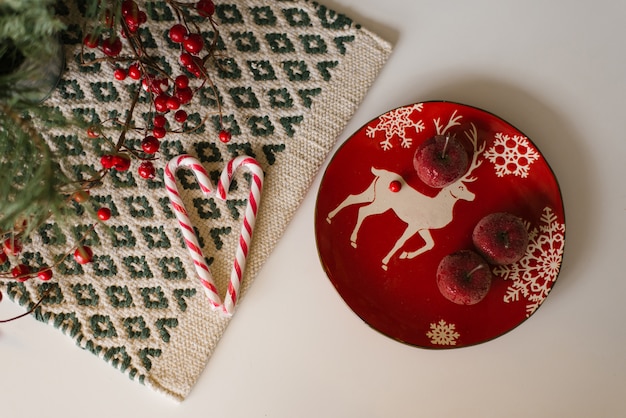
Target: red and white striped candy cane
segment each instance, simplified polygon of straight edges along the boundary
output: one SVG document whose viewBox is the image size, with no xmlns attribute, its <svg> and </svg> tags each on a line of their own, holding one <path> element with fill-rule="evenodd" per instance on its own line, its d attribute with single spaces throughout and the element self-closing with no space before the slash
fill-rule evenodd
<svg viewBox="0 0 626 418">
<path fill-rule="evenodd" d="M 181 155 L 170 160 L 165 169 L 165 187 L 179 224 L 187 247 L 192 257 L 197 274 L 208 298 L 214 308 L 219 309 L 227 316 L 232 315 L 237 301 L 239 289 L 245 269 L 246 260 L 248 255 L 257 214 L 260 202 L 264 175 L 262 169 L 256 160 L 248 156 L 239 156 L 229 161 L 222 172 L 216 188 L 215 189 L 205 169 L 197 159 L 189 155 Z M 194 173 L 203 194 L 207 196 L 215 192 L 215 196 L 222 200 L 226 200 L 229 188 L 234 174 L 239 167 L 246 167 L 252 175 L 250 191 L 234 260 L 230 278 L 224 301 L 220 297 L 211 272 L 207 264 L 192 224 L 176 185 L 175 173 L 181 167 L 190 169 Z"/>
</svg>

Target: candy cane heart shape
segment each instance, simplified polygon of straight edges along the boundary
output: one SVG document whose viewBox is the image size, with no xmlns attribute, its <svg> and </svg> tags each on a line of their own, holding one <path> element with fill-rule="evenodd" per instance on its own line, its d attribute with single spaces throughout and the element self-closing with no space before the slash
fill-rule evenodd
<svg viewBox="0 0 626 418">
<path fill-rule="evenodd" d="M 188 155 L 181 155 L 170 160 L 165 169 L 165 187 L 181 229 L 185 242 L 193 261 L 199 279 L 212 306 L 227 316 L 232 316 L 238 297 L 238 293 L 245 269 L 246 261 L 250 247 L 256 218 L 260 202 L 264 175 L 262 169 L 256 160 L 248 156 L 239 156 L 229 161 L 221 174 L 217 187 L 214 187 L 205 169 L 197 159 Z M 224 300 L 220 297 L 211 272 L 206 262 L 196 234 L 176 185 L 175 174 L 179 168 L 186 168 L 192 171 L 195 176 L 201 191 L 206 196 L 214 195 L 219 199 L 226 200 L 229 188 L 235 172 L 240 168 L 247 168 L 252 175 L 250 191 L 231 273 L 230 279 Z"/>
</svg>

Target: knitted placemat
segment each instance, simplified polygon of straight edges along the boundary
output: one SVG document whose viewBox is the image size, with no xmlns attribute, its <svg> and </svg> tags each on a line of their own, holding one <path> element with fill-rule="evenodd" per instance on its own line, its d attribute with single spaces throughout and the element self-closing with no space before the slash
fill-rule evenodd
<svg viewBox="0 0 626 418">
<path fill-rule="evenodd" d="M 62 261 L 52 281 L 7 282 L 7 296 L 24 307 L 32 307 L 41 295 L 48 293 L 34 317 L 55 327 L 88 350 L 137 381 L 178 400 L 184 400 L 199 377 L 230 320 L 211 308 L 196 275 L 164 188 L 163 169 L 171 157 L 186 153 L 197 157 L 215 180 L 228 160 L 243 153 L 257 158 L 265 173 L 265 184 L 251 250 L 239 295 L 244 294 L 282 234 L 335 141 L 392 51 L 389 44 L 346 17 L 316 2 L 297 0 L 229 0 L 216 4 L 215 19 L 219 26 L 218 53 L 221 67 L 211 69 L 219 97 L 209 88 L 201 90 L 187 108 L 190 112 L 187 134 L 168 134 L 162 141 L 155 180 L 144 180 L 137 175 L 136 164 L 127 172 L 112 171 L 102 186 L 92 190 L 91 201 L 95 207 L 108 206 L 113 215 L 104 228 L 88 233 L 92 220 L 78 208 L 77 223 L 65 228 L 52 221 L 40 228 L 21 254 L 21 261 L 32 266 L 51 265 L 76 244 L 75 237 L 87 232 L 86 244 L 94 250 L 94 262 L 80 266 L 71 256 Z M 47 104 L 58 108 L 65 114 L 96 123 L 124 116 L 134 94 L 130 82 L 114 80 L 113 69 L 105 63 L 81 66 L 81 10 L 70 3 L 56 5 L 70 26 L 64 35 L 67 70 Z M 226 202 L 200 194 L 193 173 L 179 170 L 178 185 L 221 294 L 225 293 L 248 193 L 249 177 L 239 172 Z M 83 129 L 50 130 L 46 135 L 53 151 L 63 156 L 63 170 L 86 179 L 100 169 L 100 156 L 107 151 L 107 144 L 97 138 L 88 138 Z M 167 3 L 158 1 L 142 4 L 150 19 L 140 34 L 149 51 L 162 56 L 164 68 L 178 66 L 179 46 L 170 42 L 166 33 L 176 20 Z M 217 141 L 219 129 L 218 99 L 221 103 L 225 126 L 234 134 L 231 143 Z M 149 111 L 147 100 L 140 101 L 134 115 L 145 118 Z M 203 36 L 212 39 L 211 27 L 207 23 Z M 141 141 L 140 133 L 129 141 Z M 87 60 L 97 55 L 88 51 Z"/>
</svg>

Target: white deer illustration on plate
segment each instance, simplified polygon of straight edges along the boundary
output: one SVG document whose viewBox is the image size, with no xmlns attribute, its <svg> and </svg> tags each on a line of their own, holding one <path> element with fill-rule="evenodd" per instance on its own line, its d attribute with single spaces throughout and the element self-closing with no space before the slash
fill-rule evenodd
<svg viewBox="0 0 626 418">
<path fill-rule="evenodd" d="M 352 194 L 347 197 L 333 210 L 329 212 L 326 218 L 328 224 L 341 211 L 347 207 L 355 205 L 363 205 L 359 208 L 355 226 L 351 234 L 350 239 L 352 246 L 357 248 L 358 235 L 363 221 L 370 216 L 381 214 L 390 210 L 400 219 L 406 223 L 406 228 L 389 252 L 382 258 L 382 268 L 387 271 L 389 262 L 394 255 L 401 250 L 406 242 L 415 235 L 419 233 L 424 242 L 423 246 L 414 250 L 406 249 L 399 254 L 399 259 L 411 259 L 434 248 L 435 243 L 431 234 L 431 230 L 443 228 L 452 221 L 454 205 L 460 200 L 473 201 L 475 197 L 474 193 L 468 189 L 468 184 L 476 180 L 471 174 L 483 162 L 478 158 L 484 152 L 485 142 L 479 147 L 478 133 L 476 127 L 471 123 L 471 129 L 464 132 L 472 145 L 473 153 L 470 165 L 466 173 L 455 182 L 443 188 L 434 196 L 425 195 L 409 185 L 400 174 L 371 166 L 371 171 L 374 176 L 373 180 L 365 190 L 357 194 Z M 445 134 L 448 129 L 459 124 L 460 116 L 456 116 L 456 111 L 445 128 L 439 124 L 439 119 L 435 120 L 437 134 Z M 399 182 L 400 186 L 399 190 L 390 190 L 391 182 Z"/>
</svg>

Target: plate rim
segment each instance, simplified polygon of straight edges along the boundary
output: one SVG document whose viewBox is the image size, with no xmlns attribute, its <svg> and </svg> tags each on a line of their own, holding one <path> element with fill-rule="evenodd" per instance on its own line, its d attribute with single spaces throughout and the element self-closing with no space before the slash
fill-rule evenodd
<svg viewBox="0 0 626 418">
<path fill-rule="evenodd" d="M 339 297 L 352 313 L 371 329 L 387 338 L 403 344 L 421 349 L 437 351 L 459 349 L 481 345 L 508 334 L 529 320 L 544 304 L 546 299 L 552 292 L 560 276 L 567 248 L 567 224 L 565 206 L 559 180 L 551 165 L 533 139 L 528 136 L 516 126 L 492 112 L 479 107 L 456 101 L 431 99 L 433 100 L 419 101 L 398 106 L 388 110 L 370 119 L 352 132 L 345 141 L 336 148 L 325 167 L 316 193 L 314 215 L 314 232 L 317 256 L 327 279 L 331 284 Z M 319 202 L 323 184 L 332 163 L 343 148 L 360 132 L 373 122 L 394 111 L 421 104 L 450 104 L 455 106 L 466 107 L 483 113 L 497 119 L 522 134 L 539 153 L 554 181 L 558 198 L 559 207 L 563 222 L 563 247 L 557 272 L 546 297 L 537 307 L 534 311 L 513 326 L 498 334 L 480 341 L 459 345 L 423 345 L 405 341 L 382 331 L 371 324 L 358 312 L 352 308 L 339 291 L 331 277 L 331 273 L 323 259 L 319 246 L 318 228 L 319 212 Z"/>
</svg>

